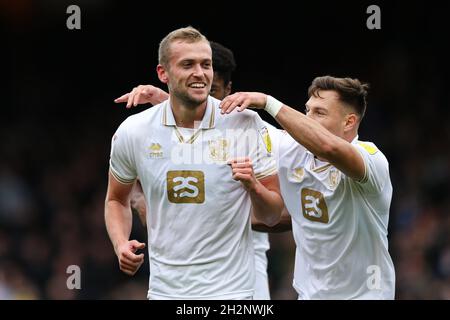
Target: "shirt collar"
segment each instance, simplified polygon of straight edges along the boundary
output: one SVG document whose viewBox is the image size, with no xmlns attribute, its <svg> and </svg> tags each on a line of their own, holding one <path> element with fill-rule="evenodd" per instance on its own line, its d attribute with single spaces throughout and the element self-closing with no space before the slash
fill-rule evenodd
<svg viewBox="0 0 450 320">
<path fill-rule="evenodd" d="M 210 129 L 215 127 L 215 115 L 216 113 L 215 106 L 212 100 L 211 96 L 208 96 L 206 109 L 203 117 L 200 124 L 199 129 Z M 162 109 L 162 125 L 169 126 L 176 126 L 176 124 L 171 105 L 169 98 L 165 103 Z"/>
</svg>

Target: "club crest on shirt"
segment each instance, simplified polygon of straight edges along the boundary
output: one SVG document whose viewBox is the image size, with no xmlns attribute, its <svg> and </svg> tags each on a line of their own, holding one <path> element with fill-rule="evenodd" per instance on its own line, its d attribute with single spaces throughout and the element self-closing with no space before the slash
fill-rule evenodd
<svg viewBox="0 0 450 320">
<path fill-rule="evenodd" d="M 335 189 L 338 185 L 340 181 L 340 176 L 341 178 L 340 172 L 336 169 L 334 168 L 329 171 L 328 180 L 329 185 L 331 189 Z"/>
<path fill-rule="evenodd" d="M 270 153 L 272 152 L 272 144 L 269 132 L 267 127 L 265 127 L 261 129 L 260 132 L 261 135 L 264 143 L 269 154 Z"/>
<path fill-rule="evenodd" d="M 218 138 L 220 139 L 210 140 L 208 141 L 209 151 L 210 156 L 213 161 L 217 161 L 221 162 L 223 161 L 227 161 L 229 152 L 228 153 L 229 147 L 229 142 L 228 140 L 223 138 Z"/>
<path fill-rule="evenodd" d="M 163 157 L 163 153 L 162 146 L 158 143 L 150 143 L 152 144 L 148 147 L 150 151 L 149 156 L 150 154 L 150 158 L 161 158 Z"/>
</svg>

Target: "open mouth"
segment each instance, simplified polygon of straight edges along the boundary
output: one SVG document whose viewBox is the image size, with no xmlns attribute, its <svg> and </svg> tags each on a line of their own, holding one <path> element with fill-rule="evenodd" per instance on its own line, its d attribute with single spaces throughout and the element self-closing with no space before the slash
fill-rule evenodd
<svg viewBox="0 0 450 320">
<path fill-rule="evenodd" d="M 188 85 L 190 88 L 199 89 L 204 89 L 206 87 L 206 83 L 200 82 L 194 82 Z"/>
</svg>

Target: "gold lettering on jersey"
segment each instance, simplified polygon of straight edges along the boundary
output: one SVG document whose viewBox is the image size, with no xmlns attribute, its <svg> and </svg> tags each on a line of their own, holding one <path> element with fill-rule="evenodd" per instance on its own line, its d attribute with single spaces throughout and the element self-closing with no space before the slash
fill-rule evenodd
<svg viewBox="0 0 450 320">
<path fill-rule="evenodd" d="M 295 168 L 292 173 L 292 177 L 298 182 L 304 181 L 303 180 L 305 176 L 305 173 L 304 168 Z"/>
<path fill-rule="evenodd" d="M 205 188 L 204 173 L 201 171 L 196 171 L 183 170 L 179 171 L 167 171 L 167 184 L 168 200 L 173 203 L 194 203 L 199 204 L 205 202 Z"/>
<path fill-rule="evenodd" d="M 229 143 L 227 139 L 220 138 L 220 139 L 213 140 L 209 140 L 208 143 L 210 156 L 213 161 L 227 161 L 228 159 L 228 153 Z"/>
<path fill-rule="evenodd" d="M 371 155 L 375 154 L 378 150 L 376 147 L 364 142 L 358 141 L 358 144 L 361 146 Z"/>
<path fill-rule="evenodd" d="M 162 158 L 163 156 L 162 148 L 160 144 L 158 143 L 152 143 L 149 148 L 150 152 L 150 157 L 153 158 Z"/>
<path fill-rule="evenodd" d="M 328 211 L 326 203 L 322 193 L 311 189 L 303 188 L 301 191 L 301 200 L 302 210 L 303 216 L 307 219 L 312 221 L 324 223 L 328 223 L 329 221 Z"/>
</svg>

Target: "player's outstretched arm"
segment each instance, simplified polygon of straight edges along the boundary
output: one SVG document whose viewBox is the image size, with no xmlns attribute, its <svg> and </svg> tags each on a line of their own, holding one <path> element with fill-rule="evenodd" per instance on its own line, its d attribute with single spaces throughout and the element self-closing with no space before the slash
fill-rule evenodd
<svg viewBox="0 0 450 320">
<path fill-rule="evenodd" d="M 232 178 L 237 181 L 241 182 L 246 190 L 249 192 L 252 204 L 252 211 L 256 218 L 268 226 L 273 226 L 279 222 L 281 214 L 284 204 L 280 192 L 278 177 L 276 174 L 257 180 L 253 170 L 253 165 L 250 158 L 246 157 L 242 158 L 237 158 L 229 160 L 232 170 Z"/>
<path fill-rule="evenodd" d="M 345 140 L 333 134 L 313 119 L 265 94 L 256 92 L 238 92 L 224 98 L 221 103 L 221 113 L 229 113 L 236 109 L 239 111 L 249 108 L 263 109 L 269 112 L 284 129 L 298 142 L 318 157 L 327 160 L 346 175 L 356 180 L 362 180 L 365 174 L 365 167 L 363 159 L 357 149 Z"/>
<path fill-rule="evenodd" d="M 129 198 L 133 184 L 124 184 L 117 181 L 111 173 L 109 173 L 108 188 L 105 203 L 105 222 L 108 234 L 112 243 L 119 262 L 120 270 L 129 275 L 134 275 L 142 264 L 144 260 L 144 254 L 135 255 L 137 250 L 145 248 L 145 244 L 134 240 L 129 241 L 132 225 L 132 216 Z"/>
<path fill-rule="evenodd" d="M 116 103 L 127 103 L 126 108 L 134 107 L 140 104 L 151 103 L 149 104 L 155 105 L 160 103 L 168 99 L 170 95 L 163 90 L 157 87 L 150 85 L 140 85 L 136 87 L 130 92 L 125 94 L 118 98 L 113 101 Z"/>
</svg>

